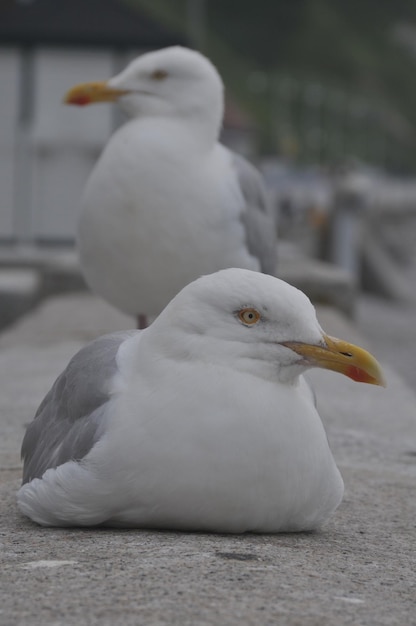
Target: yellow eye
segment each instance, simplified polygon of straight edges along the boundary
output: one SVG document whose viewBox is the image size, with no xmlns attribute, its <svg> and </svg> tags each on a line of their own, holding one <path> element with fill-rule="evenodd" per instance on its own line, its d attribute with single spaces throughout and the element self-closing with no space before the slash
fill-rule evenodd
<svg viewBox="0 0 416 626">
<path fill-rule="evenodd" d="M 255 324 L 260 320 L 261 316 L 257 310 L 253 308 L 244 308 L 238 312 L 238 317 L 242 323 L 249 326 Z"/>
<path fill-rule="evenodd" d="M 151 75 L 151 78 L 155 80 L 164 80 L 166 77 L 167 79 L 168 74 L 165 70 L 161 69 L 157 69 L 159 70 L 155 70 Z"/>
</svg>

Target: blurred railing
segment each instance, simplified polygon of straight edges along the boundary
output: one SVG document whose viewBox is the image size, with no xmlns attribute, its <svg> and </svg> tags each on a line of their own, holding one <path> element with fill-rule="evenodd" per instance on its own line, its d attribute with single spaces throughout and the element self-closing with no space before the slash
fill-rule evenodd
<svg viewBox="0 0 416 626">
<path fill-rule="evenodd" d="M 398 110 L 380 102 L 380 98 L 366 97 L 359 93 L 355 93 L 346 86 L 335 86 L 279 73 L 253 72 L 248 76 L 248 89 L 262 100 L 268 113 L 268 122 L 263 118 L 263 124 L 267 126 L 267 150 L 271 153 L 275 152 L 299 163 L 315 163 L 321 165 L 342 162 L 352 158 L 395 172 L 410 171 L 415 167 L 415 140 L 413 127 Z"/>
<path fill-rule="evenodd" d="M 276 162 L 263 163 L 262 169 L 272 193 L 277 218 L 279 239 L 293 242 L 310 257 L 330 261 L 351 273 L 360 287 L 394 299 L 415 300 L 415 286 L 410 285 L 406 277 L 407 270 L 416 260 L 416 181 L 396 178 L 368 168 L 357 168 L 333 171 L 316 168 L 295 168 Z"/>
</svg>

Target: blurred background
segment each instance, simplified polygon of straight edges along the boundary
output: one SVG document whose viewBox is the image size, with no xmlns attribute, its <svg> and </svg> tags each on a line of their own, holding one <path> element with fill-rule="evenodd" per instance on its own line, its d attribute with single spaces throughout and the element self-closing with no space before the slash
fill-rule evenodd
<svg viewBox="0 0 416 626">
<path fill-rule="evenodd" d="M 252 160 L 265 175 L 276 214 L 281 275 L 308 291 L 315 300 L 334 305 L 357 321 L 369 337 L 380 343 L 383 352 L 416 387 L 416 363 L 412 341 L 416 311 L 416 80 L 416 2 L 409 0 L 213 0 L 2 0 L 0 4 L 0 285 L 0 327 L 7 324 L 47 293 L 79 288 L 82 284 L 73 247 L 80 196 L 88 175 L 109 136 L 123 120 L 120 111 L 107 105 L 79 110 L 61 105 L 66 89 L 81 81 L 108 79 L 141 52 L 176 44 L 198 48 L 215 62 L 226 84 L 226 109 L 222 141 Z"/>
</svg>

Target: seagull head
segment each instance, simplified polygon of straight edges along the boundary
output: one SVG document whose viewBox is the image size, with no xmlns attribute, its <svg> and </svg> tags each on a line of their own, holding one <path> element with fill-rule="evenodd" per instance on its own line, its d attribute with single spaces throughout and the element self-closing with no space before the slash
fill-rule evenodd
<svg viewBox="0 0 416 626">
<path fill-rule="evenodd" d="M 197 358 L 215 365 L 223 365 L 287 383 L 293 382 L 309 368 L 318 367 L 339 372 L 356 381 L 385 386 L 384 379 L 380 366 L 374 357 L 364 349 L 345 341 L 327 335 L 319 325 L 313 305 L 304 293 L 283 281 L 272 276 L 242 269 L 231 268 L 202 277 L 187 286 L 173 299 L 148 330 L 163 345 L 163 349 L 174 353 L 176 358 Z"/>
<path fill-rule="evenodd" d="M 118 102 L 130 117 L 153 116 L 166 116 L 201 120 L 206 125 L 211 124 L 218 135 L 223 115 L 223 84 L 221 78 L 213 64 L 204 56 L 198 52 L 179 46 L 174 46 L 145 54 L 132 61 L 122 72 L 106 81 L 83 83 L 75 86 L 68 91 L 64 99 L 64 103 L 82 106 L 102 102 Z"/>
</svg>

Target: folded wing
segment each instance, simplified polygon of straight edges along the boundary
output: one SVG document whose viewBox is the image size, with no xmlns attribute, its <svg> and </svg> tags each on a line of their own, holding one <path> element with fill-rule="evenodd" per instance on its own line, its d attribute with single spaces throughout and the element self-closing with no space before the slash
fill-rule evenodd
<svg viewBox="0 0 416 626">
<path fill-rule="evenodd" d="M 123 331 L 101 337 L 90 343 L 79 351 L 71 360 L 66 368 L 58 378 L 40 405 L 33 421 L 29 424 L 23 441 L 21 453 L 24 461 L 23 484 L 43 475 L 48 468 L 55 468 L 70 460 L 81 461 L 104 433 L 106 425 L 106 406 L 110 398 L 111 382 L 117 371 L 116 356 L 120 345 L 137 331 Z"/>
</svg>

